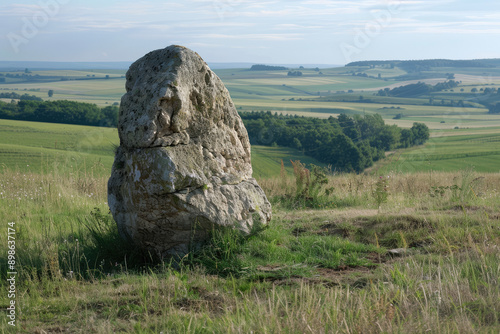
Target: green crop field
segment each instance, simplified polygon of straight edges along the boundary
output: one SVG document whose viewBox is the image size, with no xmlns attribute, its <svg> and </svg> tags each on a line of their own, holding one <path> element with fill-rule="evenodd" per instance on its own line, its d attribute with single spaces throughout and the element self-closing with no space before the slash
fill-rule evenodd
<svg viewBox="0 0 500 334">
<path fill-rule="evenodd" d="M 33 172 L 37 173 L 55 171 L 66 174 L 79 173 L 90 170 L 97 176 L 109 176 L 114 157 L 114 148 L 119 144 L 118 135 L 116 129 L 97 127 L 5 120 L 0 120 L 0 164 L 1 168 L 23 172 Z M 281 165 L 283 159 L 288 174 L 292 173 L 290 160 L 298 160 L 304 163 L 325 166 L 312 158 L 305 156 L 298 150 L 287 148 L 252 146 L 252 164 L 255 178 L 272 177 L 280 175 Z"/>
<path fill-rule="evenodd" d="M 4 92 L 15 92 L 19 94 L 26 94 L 38 96 L 46 100 L 71 100 L 79 102 L 94 103 L 100 106 L 104 106 L 112 104 L 116 102 L 120 102 L 122 96 L 125 92 L 125 80 L 120 78 L 115 79 L 101 80 L 62 81 L 49 82 L 43 83 L 30 83 L 8 84 L 9 90 Z M 53 97 L 49 98 L 47 94 L 50 89 L 54 91 Z"/>
<path fill-rule="evenodd" d="M 455 130 L 456 134 L 450 131 L 434 132 L 432 137 L 425 145 L 410 149 L 396 152 L 390 157 L 384 161 L 378 163 L 372 170 L 376 170 L 380 174 L 386 174 L 394 172 L 409 173 L 417 171 L 419 172 L 440 171 L 456 171 L 471 168 L 480 172 L 491 172 L 496 173 L 500 171 L 500 130 L 497 128 L 492 130 L 484 129 L 475 129 Z"/>
<path fill-rule="evenodd" d="M 0 165 L 4 168 L 26 172 L 36 172 L 56 170 L 61 173 L 75 173 L 92 167 L 96 175 L 109 175 L 114 157 L 114 148 L 118 143 L 117 129 L 71 125 L 5 120 L 0 120 Z"/>
</svg>

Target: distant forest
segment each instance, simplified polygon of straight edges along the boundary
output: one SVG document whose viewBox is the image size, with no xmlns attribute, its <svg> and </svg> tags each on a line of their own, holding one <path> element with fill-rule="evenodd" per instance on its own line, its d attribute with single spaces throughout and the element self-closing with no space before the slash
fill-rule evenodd
<svg viewBox="0 0 500 334">
<path fill-rule="evenodd" d="M 429 59 L 425 60 L 405 60 L 369 61 L 358 61 L 349 63 L 345 66 L 388 66 L 392 67 L 396 66 L 400 67 L 404 69 L 409 68 L 420 68 L 443 67 L 495 67 L 500 66 L 500 59 L 487 59 L 465 60 L 436 59 L 435 59 Z"/>
<path fill-rule="evenodd" d="M 250 70 L 255 71 L 266 71 L 283 70 L 288 70 L 288 68 L 287 67 L 279 66 L 274 66 L 258 64 L 256 65 L 252 65 L 250 69 Z"/>
<path fill-rule="evenodd" d="M 11 93 L 0 93 L 0 98 L 25 100 L 38 101 L 43 101 L 43 99 L 39 97 L 32 95 L 26 94 L 21 95 L 14 92 L 9 92 Z"/>
<path fill-rule="evenodd" d="M 398 87 L 391 89 L 387 88 L 379 90 L 377 94 L 379 96 L 407 97 L 414 97 L 422 95 L 440 91 L 457 87 L 460 83 L 454 80 L 450 80 L 442 83 L 438 83 L 434 86 L 430 85 L 420 82 L 414 84 L 410 84 L 403 86 Z"/>
<path fill-rule="evenodd" d="M 376 161 L 384 157 L 386 152 L 398 148 L 404 148 L 425 143 L 429 136 L 429 129 L 424 123 L 414 123 L 412 129 L 402 129 L 394 125 L 386 125 L 381 116 L 377 114 L 361 116 L 357 115 L 349 116 L 343 113 L 337 118 L 320 119 L 316 118 L 273 114 L 269 112 L 244 112 L 240 113 L 249 135 L 252 144 L 290 147 L 302 150 L 304 154 L 315 158 L 320 162 L 331 165 L 336 171 L 351 172 L 360 172 L 369 167 Z"/>
<path fill-rule="evenodd" d="M 109 106 L 102 109 L 94 104 L 76 102 L 63 100 L 42 102 L 38 101 L 21 100 L 17 103 L 10 103 L 0 102 L 0 119 L 6 119 L 32 121 L 69 124 L 97 126 L 112 127 L 116 127 L 118 123 L 118 116 L 119 108 L 116 106 Z"/>
</svg>

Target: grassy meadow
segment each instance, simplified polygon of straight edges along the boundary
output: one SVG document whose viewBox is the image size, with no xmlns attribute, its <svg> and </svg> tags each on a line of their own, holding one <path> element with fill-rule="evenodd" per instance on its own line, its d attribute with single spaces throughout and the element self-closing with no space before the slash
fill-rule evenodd
<svg viewBox="0 0 500 334">
<path fill-rule="evenodd" d="M 114 149 L 119 143 L 117 129 L 73 125 L 7 120 L 0 120 L 0 166 L 4 169 L 36 173 L 56 170 L 59 173 L 65 174 L 70 173 L 92 171 L 96 176 L 109 175 L 114 158 Z"/>
<path fill-rule="evenodd" d="M 387 123 L 410 128 L 413 122 L 424 122 L 431 130 L 431 139 L 424 145 L 394 152 L 362 174 L 331 174 L 327 167 L 293 149 L 252 145 L 252 164 L 255 176 L 273 205 L 273 217 L 268 227 L 246 239 L 231 231 L 215 231 L 208 247 L 192 252 L 179 262 L 163 261 L 122 242 L 107 205 L 107 182 L 113 161 L 113 151 L 119 141 L 116 129 L 18 121 L 0 120 L 0 245 L 7 245 L 8 227 L 15 229 L 16 285 L 16 327 L 9 326 L 7 312 L 0 312 L 0 333 L 405 333 L 499 333 L 500 320 L 500 116 L 488 114 L 486 108 L 426 105 L 429 98 L 392 98 L 372 96 L 378 89 L 410 82 L 397 78 L 408 73 L 400 68 L 363 67 L 326 69 L 302 69 L 303 77 L 289 77 L 285 71 L 216 70 L 228 88 L 238 110 L 270 110 L 274 112 L 327 118 L 342 113 L 357 114 L 380 113 Z M 21 78 L 7 78 L 0 91 L 34 94 L 47 100 L 66 99 L 106 106 L 119 101 L 124 91 L 124 71 L 32 71 L 46 77 L 61 75 L 78 80 L 23 82 Z M 453 72 L 462 82 L 454 92 L 440 92 L 436 98 L 469 99 L 470 89 L 500 84 L 500 72 L 493 68 L 486 78 L 484 68 L 443 69 L 442 74 Z M 9 306 L 7 274 L 8 250 L 2 247 L 0 262 L 0 306 L 4 310 Z M 319 178 L 301 179 L 301 169 L 292 167 L 290 160 L 321 166 Z M 353 76 L 350 71 L 367 73 L 370 77 Z M 55 90 L 53 98 L 46 96 L 49 89 Z"/>
<path fill-rule="evenodd" d="M 371 171 L 375 170 L 381 175 L 393 172 L 400 172 L 404 173 L 461 170 L 471 167 L 480 172 L 491 172 L 495 173 L 500 172 L 500 131 L 496 128 L 490 129 L 474 129 L 443 131 L 434 131 L 433 135 L 425 145 L 405 150 L 399 150 L 390 154 L 388 158 L 375 164 Z"/>
<path fill-rule="evenodd" d="M 258 179 L 273 204 L 273 219 L 267 228 L 255 236 L 243 239 L 233 233 L 216 233 L 210 246 L 183 259 L 179 264 L 157 261 L 150 255 L 139 252 L 120 240 L 106 204 L 106 177 L 75 174 L 20 172 L 4 169 L 0 174 L 1 221 L 5 222 L 2 244 L 6 244 L 7 222 L 15 222 L 16 252 L 17 326 L 14 332 L 8 324 L 5 312 L 0 314 L 0 331 L 24 333 L 64 332 L 77 333 L 348 333 L 497 333 L 500 325 L 500 258 L 498 250 L 500 243 L 500 173 L 482 174 L 467 170 L 457 173 L 444 172 L 403 174 L 393 174 L 383 179 L 387 200 L 379 202 L 376 194 L 381 178 L 365 175 L 341 175 L 328 178 L 327 187 L 334 191 L 317 197 L 317 207 L 302 207 L 297 196 L 294 176 Z M 6 254 L 0 257 L 2 290 L 6 290 Z M 1 294 L 0 305 L 5 309 L 9 302 L 6 294 Z"/>
</svg>

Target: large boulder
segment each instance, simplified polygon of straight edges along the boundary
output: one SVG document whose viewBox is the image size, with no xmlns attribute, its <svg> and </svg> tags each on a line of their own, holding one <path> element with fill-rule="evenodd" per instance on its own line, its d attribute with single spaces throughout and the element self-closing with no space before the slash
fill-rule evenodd
<svg viewBox="0 0 500 334">
<path fill-rule="evenodd" d="M 118 128 L 120 141 L 108 186 L 108 203 L 121 236 L 139 247 L 154 251 L 161 257 L 182 256 L 205 242 L 214 228 L 235 228 L 246 234 L 268 223 L 271 218 L 271 206 L 264 193 L 252 175 L 250 145 L 247 132 L 223 83 L 210 69 L 198 54 L 182 46 L 172 46 L 151 52 L 132 64 L 126 75 L 126 94 L 122 97 Z"/>
</svg>

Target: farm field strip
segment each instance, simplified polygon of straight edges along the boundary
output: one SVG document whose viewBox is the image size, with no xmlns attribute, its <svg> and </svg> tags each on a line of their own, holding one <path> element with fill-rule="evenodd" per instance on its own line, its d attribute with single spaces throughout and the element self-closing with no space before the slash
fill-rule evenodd
<svg viewBox="0 0 500 334">
<path fill-rule="evenodd" d="M 500 133 L 488 133 L 484 130 L 478 130 L 475 134 L 451 135 L 439 137 L 432 137 L 425 145 L 407 150 L 402 150 L 395 153 L 388 160 L 377 163 L 374 168 L 380 174 L 385 174 L 393 171 L 405 173 L 419 171 L 423 172 L 434 171 L 442 171 L 461 170 L 472 167 L 479 172 L 500 172 Z"/>
<path fill-rule="evenodd" d="M 499 134 L 500 132 L 500 127 L 490 127 L 488 128 L 481 128 L 463 129 L 445 130 L 435 131 L 431 131 L 431 137 L 435 137 L 439 136 L 440 137 L 457 136 L 476 135 L 480 136 L 492 134 Z"/>
<path fill-rule="evenodd" d="M 17 89 L 16 93 L 23 93 L 24 89 L 26 89 L 25 93 L 31 94 L 37 91 L 30 91 L 30 89 L 38 89 L 46 91 L 50 89 L 56 90 L 55 95 L 59 92 L 64 93 L 76 93 L 92 95 L 90 92 L 102 90 L 109 90 L 113 91 L 125 93 L 125 79 L 111 79 L 107 80 L 82 80 L 60 81 L 37 83 L 29 83 L 9 84 L 10 91 Z M 1 84 L 0 88 L 2 88 Z"/>
</svg>

